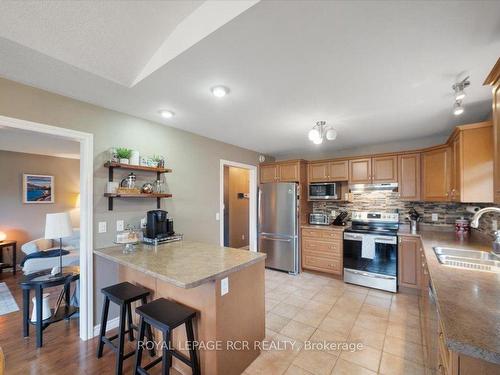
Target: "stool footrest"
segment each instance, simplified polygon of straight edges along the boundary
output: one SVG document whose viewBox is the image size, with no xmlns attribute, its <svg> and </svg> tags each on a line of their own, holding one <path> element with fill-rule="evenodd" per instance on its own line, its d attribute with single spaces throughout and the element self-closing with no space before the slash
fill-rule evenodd
<svg viewBox="0 0 500 375">
<path fill-rule="evenodd" d="M 176 350 L 172 350 L 171 349 L 170 354 L 183 362 L 187 365 L 191 367 L 192 367 L 192 364 L 189 358 L 184 355 L 178 351 Z"/>
<path fill-rule="evenodd" d="M 146 365 L 141 369 L 145 370 L 148 370 L 154 366 L 162 361 L 162 357 L 160 357 L 155 359 Z"/>
</svg>

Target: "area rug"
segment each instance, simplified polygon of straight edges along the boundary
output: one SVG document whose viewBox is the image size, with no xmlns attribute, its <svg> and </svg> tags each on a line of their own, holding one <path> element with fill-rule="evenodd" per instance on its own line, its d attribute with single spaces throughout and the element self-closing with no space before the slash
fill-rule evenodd
<svg viewBox="0 0 500 375">
<path fill-rule="evenodd" d="M 13 312 L 20 310 L 17 304 L 5 282 L 1 283 L 0 284 L 0 315 L 4 315 Z"/>
</svg>

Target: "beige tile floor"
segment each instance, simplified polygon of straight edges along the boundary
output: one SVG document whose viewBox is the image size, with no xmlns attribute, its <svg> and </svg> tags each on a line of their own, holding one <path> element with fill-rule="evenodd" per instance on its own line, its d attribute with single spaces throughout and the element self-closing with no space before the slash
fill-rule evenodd
<svg viewBox="0 0 500 375">
<path fill-rule="evenodd" d="M 264 374 L 269 375 L 291 374 L 340 375 L 372 374 L 403 375 L 424 374 L 423 351 L 419 317 L 418 298 L 412 295 L 387 293 L 371 289 L 350 285 L 329 277 L 308 273 L 292 276 L 276 271 L 266 270 L 266 342 L 271 345 L 245 370 L 245 375 Z M 329 347 L 319 347 L 311 348 L 312 343 L 325 343 L 361 344 L 362 350 L 352 351 Z"/>
</svg>

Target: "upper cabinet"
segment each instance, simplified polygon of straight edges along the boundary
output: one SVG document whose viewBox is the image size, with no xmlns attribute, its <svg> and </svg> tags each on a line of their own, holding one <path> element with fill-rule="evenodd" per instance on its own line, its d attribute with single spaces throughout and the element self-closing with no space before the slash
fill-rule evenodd
<svg viewBox="0 0 500 375">
<path fill-rule="evenodd" d="M 372 158 L 372 183 L 394 183 L 398 182 L 398 173 L 397 156 L 390 156 L 376 157 Z"/>
<path fill-rule="evenodd" d="M 493 139 L 494 149 L 493 153 L 494 167 L 494 203 L 500 203 L 500 57 L 486 79 L 483 85 L 488 85 L 492 86 L 492 110 L 493 132 Z"/>
<path fill-rule="evenodd" d="M 360 184 L 371 183 L 372 163 L 372 158 L 364 158 L 362 159 L 357 159 L 349 160 L 349 182 L 352 184 Z"/>
<path fill-rule="evenodd" d="M 415 153 L 411 154 L 403 154 L 398 156 L 398 186 L 400 200 L 413 201 L 419 201 L 421 197 L 420 192 L 421 183 L 420 179 L 421 159 L 420 153 Z"/>
<path fill-rule="evenodd" d="M 260 165 L 259 170 L 260 168 L 260 182 L 263 183 L 276 182 L 278 178 L 278 164 L 273 163 L 273 164 Z"/>
<path fill-rule="evenodd" d="M 451 150 L 448 146 L 444 146 L 428 151 L 422 153 L 422 175 L 423 179 L 422 190 L 422 198 L 426 201 L 448 201 L 449 197 L 451 174 Z"/>
<path fill-rule="evenodd" d="M 396 154 L 391 156 L 384 156 L 369 158 L 354 159 L 349 161 L 349 169 L 350 177 L 349 182 L 352 184 L 387 183 L 393 183 L 398 182 L 398 171 L 397 158 Z"/>
<path fill-rule="evenodd" d="M 308 164 L 308 182 L 326 182 L 347 181 L 349 168 L 348 167 L 348 160 L 342 161 L 332 161 L 316 162 L 312 162 Z"/>
<path fill-rule="evenodd" d="M 458 202 L 489 203 L 494 201 L 493 187 L 494 183 L 493 172 L 493 157 L 494 153 L 493 130 L 492 123 L 488 121 L 481 123 L 459 126 L 455 130 L 450 138 L 449 144 L 452 151 L 451 184 L 450 189 L 450 200 Z"/>
<path fill-rule="evenodd" d="M 259 165 L 260 173 L 260 183 L 283 182 L 304 182 L 305 178 L 305 165 L 304 161 L 300 160 L 293 160 L 295 161 L 290 161 L 267 163 Z"/>
</svg>

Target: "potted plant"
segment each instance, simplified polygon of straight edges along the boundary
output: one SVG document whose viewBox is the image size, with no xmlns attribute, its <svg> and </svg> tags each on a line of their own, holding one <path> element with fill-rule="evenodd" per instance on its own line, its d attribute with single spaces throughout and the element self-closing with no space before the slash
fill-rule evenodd
<svg viewBox="0 0 500 375">
<path fill-rule="evenodd" d="M 117 148 L 116 151 L 116 153 L 120 163 L 123 164 L 129 164 L 129 160 L 132 152 L 132 150 L 127 148 Z"/>
<path fill-rule="evenodd" d="M 153 161 L 156 165 L 156 167 L 163 168 L 164 166 L 164 160 L 163 156 L 159 155 L 154 155 L 152 159 Z"/>
</svg>

